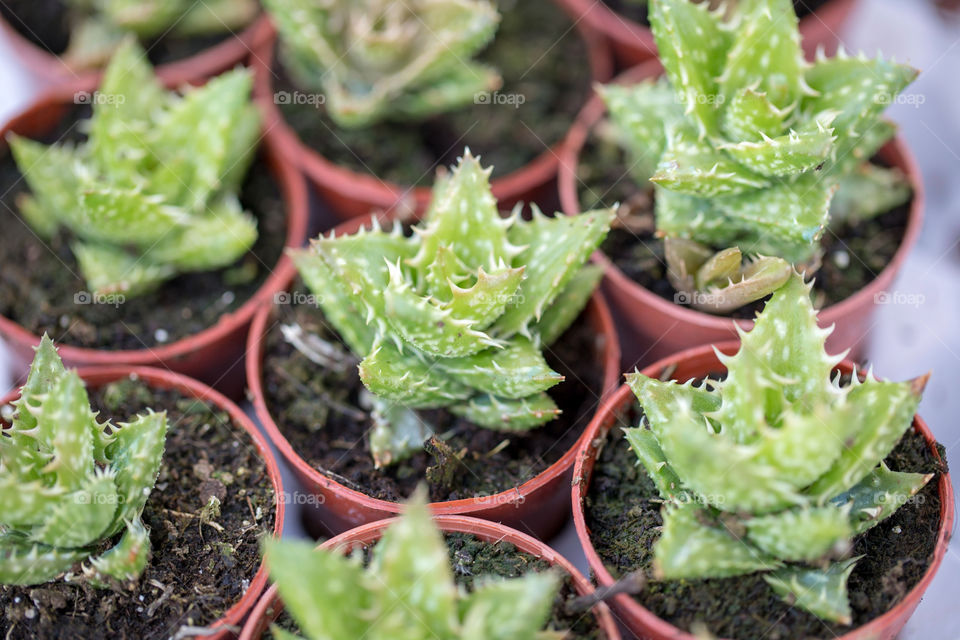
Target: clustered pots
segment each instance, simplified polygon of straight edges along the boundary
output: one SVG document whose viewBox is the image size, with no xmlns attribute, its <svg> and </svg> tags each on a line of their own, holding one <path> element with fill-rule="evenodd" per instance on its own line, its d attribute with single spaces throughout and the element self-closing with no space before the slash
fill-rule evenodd
<svg viewBox="0 0 960 640">
<path fill-rule="evenodd" d="M 195 10 L 152 3 L 134 12 L 110 0 L 83 8 L 110 60 L 78 71 L 52 53 L 54 37 L 81 34 L 79 9 L 57 1 L 50 31 L 32 32 L 37 9 L 3 8 L 0 28 L 23 61 L 48 88 L 3 127 L 0 154 L 0 329 L 21 388 L 0 398 L 0 636 L 238 637 L 397 638 L 578 638 L 619 640 L 624 628 L 639 638 L 757 637 L 892 640 L 905 625 L 944 559 L 954 523 L 954 495 L 943 449 L 916 411 L 928 376 L 892 383 L 858 369 L 874 312 L 918 239 L 924 208 L 923 180 L 907 145 L 880 115 L 917 72 L 888 60 L 833 54 L 855 0 L 718 2 L 691 0 L 416 0 L 211 2 L 197 21 L 247 7 L 239 26 L 212 36 L 157 36 L 156 26 Z M 548 545 L 571 516 L 589 576 Z M 309 185 L 338 223 L 311 241 Z M 320 545 L 282 537 L 289 504 Z M 284 463 L 303 491 L 291 493 L 280 482 Z"/>
</svg>

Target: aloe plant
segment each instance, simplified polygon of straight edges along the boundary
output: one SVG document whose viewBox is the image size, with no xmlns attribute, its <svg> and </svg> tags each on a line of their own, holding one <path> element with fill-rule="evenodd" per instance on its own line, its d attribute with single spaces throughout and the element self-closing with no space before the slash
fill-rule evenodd
<svg viewBox="0 0 960 640">
<path fill-rule="evenodd" d="M 524 432 L 552 420 L 560 412 L 546 390 L 563 380 L 547 363 L 541 351 L 555 341 L 581 312 L 602 274 L 597 267 L 583 265 L 607 233 L 614 211 L 596 210 L 577 216 L 546 217 L 534 206 L 530 220 L 523 219 L 519 205 L 508 218 L 501 218 L 489 184 L 489 172 L 467 151 L 451 174 L 438 178 L 428 212 L 409 238 L 397 224 L 388 232 L 375 225 L 353 235 L 320 237 L 309 250 L 293 252 L 293 259 L 328 320 L 360 362 L 358 373 L 373 396 L 375 425 L 369 444 L 378 466 L 392 463 L 418 449 L 433 430 L 414 409 L 444 408 L 485 428 Z"/>
<path fill-rule="evenodd" d="M 562 632 L 544 631 L 559 584 L 559 576 L 553 572 L 529 573 L 517 579 L 480 579 L 470 594 L 456 585 L 443 535 L 433 522 L 425 500 L 425 492 L 419 491 L 394 523 L 387 527 L 369 555 L 369 562 L 365 567 L 360 553 L 345 557 L 339 550 L 316 549 L 312 543 L 265 539 L 265 561 L 286 607 L 306 637 L 315 640 L 393 640 L 400 637 L 409 640 L 558 640 L 565 636 Z M 298 637 L 274 625 L 271 630 L 275 637 L 290 640 Z"/>
<path fill-rule="evenodd" d="M 658 235 L 684 241 L 681 249 L 668 252 L 671 279 L 681 292 L 709 293 L 705 311 L 726 311 L 762 297 L 783 284 L 789 276 L 789 264 L 816 263 L 820 239 L 830 219 L 868 218 L 907 201 L 911 188 L 900 171 L 867 164 L 876 151 L 895 134 L 895 127 L 881 119 L 885 107 L 917 76 L 915 69 L 885 60 L 845 55 L 806 62 L 801 49 L 797 18 L 791 0 L 747 0 L 716 10 L 689 0 L 651 0 L 649 19 L 667 77 L 633 86 L 607 85 L 601 90 L 614 125 L 633 162 L 632 176 L 642 183 L 653 182 Z M 734 248 L 755 261 L 739 268 L 732 256 Z M 727 267 L 697 275 L 703 266 L 720 262 Z"/>
<path fill-rule="evenodd" d="M 912 423 L 927 376 L 897 384 L 854 373 L 848 385 L 832 372 L 843 356 L 830 357 L 824 347 L 830 331 L 818 327 L 809 295 L 810 286 L 797 274 L 771 297 L 752 330 L 743 334 L 738 354 L 720 357 L 728 372 L 724 381 L 707 381 L 701 386 L 655 380 L 634 372 L 627 379 L 643 408 L 647 425 L 625 430 L 626 438 L 664 501 L 662 532 L 654 547 L 654 573 L 661 579 L 719 578 L 761 572 L 771 588 L 785 600 L 826 620 L 849 624 L 852 618 L 845 584 L 858 559 L 847 557 L 853 538 L 891 515 L 930 480 L 932 475 L 891 471 L 883 462 Z"/>
<path fill-rule="evenodd" d="M 267 0 L 263 3 L 277 25 L 286 67 L 301 86 L 323 92 L 328 113 L 340 127 L 362 127 L 384 119 L 420 119 L 467 104 L 479 93 L 497 89 L 502 82 L 496 71 L 471 59 L 492 39 L 499 23 L 499 15 L 494 4 L 488 0 L 330 0 L 319 3 L 308 0 Z"/>
<path fill-rule="evenodd" d="M 100 66 L 108 60 L 127 34 L 132 33 L 144 41 L 164 36 L 185 37 L 202 37 L 220 34 L 231 35 L 249 23 L 259 10 L 256 0 L 206 0 L 200 3 L 189 0 L 151 0 L 147 2 L 132 0 L 68 0 L 67 4 L 71 13 L 78 21 L 63 57 L 72 68 L 80 69 Z"/>
<path fill-rule="evenodd" d="M 188 89 L 183 96 L 165 90 L 156 79 L 140 47 L 130 39 L 122 45 L 107 68 L 90 119 L 83 122 L 88 139 L 78 145 L 63 143 L 48 145 L 14 135 L 8 136 L 13 156 L 32 193 L 17 200 L 21 215 L 41 237 L 50 238 L 62 226 L 73 236 L 72 250 L 90 289 L 100 294 L 121 293 L 129 297 L 146 293 L 181 272 L 210 270 L 229 265 L 248 251 L 257 238 L 256 220 L 242 208 L 237 193 L 255 152 L 259 131 L 259 114 L 250 100 L 252 78 L 247 70 L 236 70 L 212 79 L 202 88 Z"/>
<path fill-rule="evenodd" d="M 101 587 L 135 579 L 143 572 L 150 555 L 150 540 L 140 515 L 155 483 L 163 455 L 167 428 L 166 414 L 150 412 L 123 424 L 100 423 L 91 409 L 84 383 L 75 371 L 66 371 L 51 340 L 45 334 L 38 348 L 9 426 L 5 426 L 0 441 L 0 584 L 32 585 L 50 581 L 83 562 L 79 578 Z"/>
</svg>

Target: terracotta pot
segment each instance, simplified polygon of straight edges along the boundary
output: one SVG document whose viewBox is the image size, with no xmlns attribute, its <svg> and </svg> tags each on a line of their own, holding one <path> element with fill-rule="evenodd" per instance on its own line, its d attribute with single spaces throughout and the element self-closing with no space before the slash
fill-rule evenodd
<svg viewBox="0 0 960 640">
<path fill-rule="evenodd" d="M 265 305 L 255 316 L 248 338 L 246 367 L 249 391 L 256 413 L 268 436 L 306 489 L 318 496 L 318 510 L 308 515 L 330 533 L 336 534 L 360 525 L 394 516 L 402 510 L 401 504 L 373 498 L 345 486 L 314 469 L 292 446 L 279 429 L 266 404 L 263 388 L 263 359 L 267 333 L 273 326 L 273 305 Z M 582 441 L 582 436 L 573 447 L 547 469 L 518 487 L 489 496 L 434 503 L 430 505 L 434 513 L 441 515 L 467 515 L 501 522 L 545 539 L 556 532 L 565 521 L 568 513 L 566 489 L 570 481 L 575 452 Z M 587 320 L 601 341 L 604 398 L 615 389 L 618 381 L 620 352 L 611 316 L 602 296 L 597 291 L 584 310 Z M 354 233 L 371 219 L 354 218 L 339 225 L 333 232 L 338 236 Z"/>
<path fill-rule="evenodd" d="M 264 41 L 270 39 L 273 31 L 266 16 L 260 16 L 240 32 L 231 37 L 227 37 L 217 44 L 184 59 L 160 65 L 156 68 L 157 75 L 170 86 L 179 86 L 183 84 L 193 84 L 243 63 L 250 51 Z M 9 22 L 0 17 L 0 31 L 14 50 L 17 57 L 43 84 L 54 85 L 79 83 L 96 87 L 103 70 L 73 70 L 58 56 L 28 40 Z"/>
<path fill-rule="evenodd" d="M 163 345 L 135 350 L 103 350 L 62 345 L 58 350 L 68 367 L 103 365 L 159 366 L 199 379 L 234 397 L 239 397 L 243 389 L 243 360 L 245 335 L 254 314 L 259 307 L 269 303 L 275 293 L 284 289 L 292 279 L 295 269 L 285 254 L 256 293 L 235 311 L 220 317 L 217 323 L 194 335 Z M 283 156 L 273 140 L 264 137 L 261 150 L 277 182 L 285 204 L 287 229 L 286 246 L 301 246 L 305 242 L 307 230 L 308 200 L 306 185 L 302 176 Z M 10 132 L 32 137 L 42 136 L 56 126 L 73 105 L 77 83 L 50 89 L 29 107 L 7 123 L 0 132 L 0 152 L 6 152 L 5 136 Z M 40 338 L 8 318 L 0 316 L 0 335 L 8 344 L 14 356 L 15 363 L 13 370 L 16 374 L 25 375 L 33 355 L 32 347 L 39 344 Z"/>
<path fill-rule="evenodd" d="M 568 560 L 545 544 L 525 534 L 500 524 L 469 517 L 449 515 L 436 517 L 437 524 L 446 533 L 460 533 L 471 534 L 486 542 L 507 541 L 523 552 L 544 560 L 553 566 L 558 567 L 571 576 L 578 594 L 585 595 L 593 592 L 593 587 Z M 240 640 L 259 640 L 284 608 L 275 585 L 268 590 L 257 604 L 246 623 L 240 636 Z M 386 528 L 397 519 L 389 519 L 370 523 L 351 530 L 332 539 L 318 547 L 322 549 L 347 551 L 357 547 L 366 547 L 377 542 Z M 607 640 L 620 640 L 621 636 L 607 606 L 602 603 L 594 608 L 594 615 Z"/>
<path fill-rule="evenodd" d="M 650 27 L 627 18 L 614 11 L 601 0 L 558 0 L 573 15 L 593 30 L 601 34 L 609 41 L 619 68 L 626 69 L 657 56 L 657 49 Z M 804 52 L 811 59 L 818 48 L 822 46 L 829 55 L 835 52 L 839 43 L 839 34 L 847 18 L 855 6 L 857 0 L 833 0 L 801 19 L 799 24 Z"/>
<path fill-rule="evenodd" d="M 642 366 L 686 348 L 736 338 L 736 324 L 748 329 L 754 323 L 749 320 L 736 320 L 699 311 L 669 301 L 641 286 L 625 274 L 601 252 L 597 250 L 592 259 L 606 268 L 602 289 L 611 302 L 624 350 L 624 368 L 631 368 L 636 364 Z M 835 353 L 848 349 L 857 358 L 866 346 L 865 338 L 873 323 L 873 310 L 876 298 L 883 296 L 891 285 L 917 240 L 921 229 L 924 209 L 924 187 L 919 168 L 904 140 L 898 136 L 878 152 L 881 160 L 902 170 L 908 178 L 914 191 L 907 226 L 899 247 L 888 265 L 871 281 L 853 295 L 820 311 L 819 322 L 823 328 L 834 324 L 835 330 L 828 340 L 828 348 Z M 600 98 L 594 98 L 582 111 L 569 137 L 570 144 L 562 151 L 558 184 L 562 209 L 570 215 L 580 211 L 577 171 L 581 152 L 595 125 L 604 117 L 606 110 Z M 626 84 L 657 76 L 663 71 L 658 60 L 651 60 L 619 76 L 615 82 Z"/>
<path fill-rule="evenodd" d="M 578 453 L 572 487 L 573 517 L 577 534 L 598 584 L 605 586 L 615 581 L 592 545 L 582 503 L 587 496 L 596 460 L 612 426 L 617 423 L 619 414 L 628 408 L 635 399 L 632 390 L 624 384 L 604 405 L 597 417 L 588 428 L 582 449 Z M 937 479 L 941 508 L 936 550 L 930 567 L 917 585 L 888 612 L 842 636 L 839 640 L 892 640 L 907 622 L 933 578 L 945 554 L 952 534 L 954 515 L 954 496 L 949 474 L 944 473 Z M 681 630 L 655 615 L 630 596 L 623 594 L 614 597 L 611 604 L 619 620 L 640 637 L 655 640 L 695 640 L 694 636 Z M 643 374 L 657 379 L 669 371 L 669 378 L 682 382 L 724 370 L 712 347 L 701 346 L 671 356 L 644 369 Z M 921 417 L 916 415 L 912 427 L 924 437 L 936 459 L 941 460 L 934 437 Z M 739 348 L 739 341 L 729 341 L 716 345 L 723 354 L 735 354 Z M 847 375 L 853 371 L 853 361 L 845 360 L 836 368 Z"/>
<path fill-rule="evenodd" d="M 96 388 L 133 374 L 152 388 L 174 390 L 182 395 L 202 401 L 229 413 L 234 425 L 240 428 L 251 439 L 266 467 L 276 498 L 274 535 L 278 537 L 282 534 L 285 509 L 282 481 L 277 461 L 269 446 L 249 417 L 231 401 L 215 390 L 198 381 L 176 373 L 150 367 L 123 366 L 83 367 L 78 372 L 88 388 Z M 218 640 L 234 637 L 234 632 L 255 604 L 266 586 L 268 575 L 265 565 L 261 564 L 241 599 L 226 611 L 222 618 L 207 626 L 214 629 L 223 628 L 220 632 L 203 637 Z M 0 401 L 0 406 L 9 404 L 20 396 L 19 389 L 5 395 Z M 191 570 L 192 565 L 185 563 L 185 570 Z"/>
<path fill-rule="evenodd" d="M 357 172 L 329 161 L 320 152 L 305 145 L 290 126 L 286 124 L 280 110 L 275 103 L 273 85 L 274 75 L 275 41 L 262 42 L 252 53 L 250 64 L 255 71 L 255 94 L 270 117 L 269 135 L 276 138 L 280 146 L 304 172 L 339 219 L 368 215 L 373 211 L 413 208 L 417 211 L 423 211 L 430 200 L 430 188 L 405 186 L 382 180 L 373 174 Z M 492 180 L 493 193 L 502 207 L 508 208 L 517 202 L 537 202 L 548 196 L 553 196 L 553 182 L 557 176 L 558 162 L 557 152 L 566 142 L 562 141 L 543 152 L 524 167 Z M 594 80 L 601 83 L 612 77 L 612 65 L 607 44 L 595 33 L 576 24 L 577 30 L 586 43 L 589 62 Z"/>
</svg>

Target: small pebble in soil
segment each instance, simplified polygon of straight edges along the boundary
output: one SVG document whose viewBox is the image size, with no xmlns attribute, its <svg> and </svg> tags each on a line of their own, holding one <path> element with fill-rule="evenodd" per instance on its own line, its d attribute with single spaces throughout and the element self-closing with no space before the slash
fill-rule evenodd
<svg viewBox="0 0 960 640">
<path fill-rule="evenodd" d="M 162 329 L 157 329 L 154 334 L 154 337 L 157 343 L 165 343 L 169 338 L 169 334 L 166 330 Z"/>
<path fill-rule="evenodd" d="M 231 291 L 226 291 L 221 295 L 221 300 L 225 305 L 229 305 L 233 303 L 235 299 L 235 294 Z"/>
<path fill-rule="evenodd" d="M 832 257 L 835 265 L 842 269 L 846 268 L 850 263 L 850 256 L 846 251 L 840 250 L 833 253 Z"/>
</svg>

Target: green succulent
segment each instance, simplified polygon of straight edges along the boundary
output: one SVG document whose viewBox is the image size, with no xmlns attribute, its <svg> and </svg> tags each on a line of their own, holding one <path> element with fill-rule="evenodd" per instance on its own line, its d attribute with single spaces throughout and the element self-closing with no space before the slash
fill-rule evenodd
<svg viewBox="0 0 960 640">
<path fill-rule="evenodd" d="M 362 127 L 384 119 L 420 119 L 467 104 L 479 93 L 497 89 L 502 81 L 496 71 L 471 60 L 493 37 L 499 23 L 499 15 L 494 4 L 488 0 L 331 0 L 317 3 L 311 0 L 265 0 L 264 4 L 279 32 L 284 60 L 290 73 L 301 86 L 324 92 L 327 112 L 339 126 Z"/>
<path fill-rule="evenodd" d="M 745 0 L 726 11 L 685 0 L 651 0 L 650 23 L 667 77 L 630 86 L 605 85 L 601 91 L 620 141 L 632 157 L 634 179 L 654 184 L 657 233 L 671 240 L 683 240 L 683 248 L 668 252 L 671 281 L 680 291 L 710 294 L 703 310 L 725 312 L 770 293 L 789 279 L 789 264 L 816 263 L 822 233 L 830 220 L 871 217 L 909 200 L 911 189 L 900 171 L 868 164 L 875 152 L 896 133 L 894 126 L 881 119 L 885 107 L 917 76 L 915 69 L 881 59 L 840 55 L 807 63 L 801 50 L 798 20 L 791 0 Z M 734 249 L 755 259 L 743 267 L 728 252 Z"/>
<path fill-rule="evenodd" d="M 312 543 L 265 539 L 265 560 L 286 607 L 306 637 L 316 640 L 397 640 L 560 640 L 564 633 L 544 631 L 560 581 L 554 572 L 530 573 L 519 578 L 480 580 L 470 594 L 456 585 L 443 535 L 433 522 L 422 491 L 406 507 L 401 517 L 385 529 L 379 542 L 373 547 L 366 568 L 360 553 L 345 557 L 339 550 L 317 550 Z M 291 640 L 298 637 L 274 625 L 271 633 L 284 640 Z"/>
<path fill-rule="evenodd" d="M 144 41 L 164 36 L 185 37 L 202 37 L 220 34 L 231 35 L 249 23 L 260 9 L 256 0 L 205 0 L 201 3 L 188 0 L 67 0 L 68 8 L 78 21 L 63 57 L 71 68 L 80 69 L 97 67 L 106 63 L 125 37 L 131 32 Z"/>
<path fill-rule="evenodd" d="M 545 391 L 563 380 L 547 363 L 541 351 L 555 341 L 582 311 L 601 276 L 599 268 L 584 263 L 608 232 L 613 210 L 596 210 L 577 216 L 547 217 L 534 207 L 531 219 L 522 219 L 519 205 L 508 218 L 501 218 L 489 184 L 489 172 L 467 151 L 451 174 L 438 178 L 427 214 L 408 237 L 397 224 L 388 232 L 376 225 L 352 235 L 320 237 L 309 250 L 293 252 L 293 259 L 328 320 L 360 362 L 358 373 L 373 397 L 375 426 L 369 442 L 378 467 L 395 461 L 420 448 L 433 429 L 413 410 L 442 407 L 483 427 L 509 431 L 526 431 L 554 419 L 560 410 Z"/>
<path fill-rule="evenodd" d="M 165 90 L 156 79 L 140 46 L 128 39 L 118 51 L 107 68 L 99 92 L 90 98 L 94 102 L 92 118 L 82 123 L 88 138 L 80 144 L 44 144 L 11 134 L 8 139 L 15 160 L 31 191 L 17 200 L 21 215 L 40 236 L 49 238 L 62 226 L 74 237 L 72 249 L 88 286 L 97 293 L 121 293 L 129 297 L 147 292 L 181 272 L 210 270 L 230 265 L 249 250 L 257 238 L 256 220 L 242 208 L 237 194 L 255 152 L 260 130 L 259 113 L 250 101 L 251 77 L 247 70 L 236 70 L 212 79 L 203 87 L 187 90 L 183 96 Z"/>
<path fill-rule="evenodd" d="M 135 579 L 143 572 L 150 555 L 150 539 L 140 515 L 155 483 L 163 455 L 167 428 L 166 414 L 149 412 L 123 424 L 99 423 L 91 409 L 84 383 L 75 371 L 66 371 L 51 340 L 45 334 L 38 348 L 9 426 L 5 425 L 0 440 L 0 584 L 32 585 L 51 581 L 78 563 L 84 563 L 80 577 L 99 587 Z"/>
<path fill-rule="evenodd" d="M 927 377 L 901 383 L 879 381 L 869 373 L 844 383 L 832 372 L 843 356 L 829 357 L 823 347 L 830 330 L 818 328 L 807 285 L 797 274 L 771 297 L 735 356 L 720 356 L 728 375 L 721 381 L 708 380 L 701 386 L 656 380 L 634 372 L 627 379 L 643 408 L 647 425 L 625 430 L 627 440 L 664 500 L 662 532 L 653 549 L 655 574 L 662 579 L 720 578 L 760 572 L 772 589 L 790 603 L 826 620 L 850 624 L 851 613 L 845 584 L 858 558 L 847 557 L 853 538 L 887 518 L 928 482 L 932 475 L 891 471 L 883 462 L 911 424 Z"/>
</svg>

